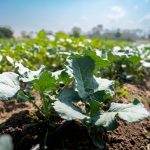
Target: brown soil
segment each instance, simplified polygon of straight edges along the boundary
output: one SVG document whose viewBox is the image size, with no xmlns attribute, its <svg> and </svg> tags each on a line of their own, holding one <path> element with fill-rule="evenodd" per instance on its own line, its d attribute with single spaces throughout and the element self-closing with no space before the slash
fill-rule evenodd
<svg viewBox="0 0 150 150">
<path fill-rule="evenodd" d="M 123 97 L 122 96 L 118 102 L 125 103 L 127 103 L 133 100 L 135 99 L 133 98 L 135 98 L 139 99 L 143 104 L 144 102 L 145 107 L 150 111 L 150 78 L 146 78 L 148 79 L 144 79 L 142 83 L 137 85 L 136 84 L 126 83 L 123 85 L 123 88 L 127 90 L 128 92 L 128 94 Z"/>
<path fill-rule="evenodd" d="M 42 124 L 37 123 L 36 119 L 33 115 L 35 112 L 35 110 L 31 104 L 23 102 L 19 103 L 15 101 L 9 102 L 4 101 L 0 101 L 0 134 L 9 134 L 13 137 L 14 147 L 15 150 L 28 150 L 32 147 L 38 143 L 40 143 L 42 139 L 44 139 L 46 133 L 48 128 L 47 124 L 42 123 Z M 140 122 L 134 123 L 127 123 L 121 120 L 117 120 L 120 125 L 117 129 L 112 132 L 107 132 L 106 137 L 106 149 L 113 150 L 150 150 L 150 117 Z M 52 134 L 53 138 L 49 137 L 48 145 L 50 146 L 49 150 L 64 150 L 62 149 L 76 150 L 80 149 L 87 150 L 98 150 L 92 143 L 85 128 L 80 124 L 76 122 L 72 124 L 60 134 L 56 136 Z M 141 85 L 137 85 L 126 83 L 124 86 L 132 96 L 130 99 L 134 98 L 138 98 L 142 100 L 145 104 L 146 108 L 150 110 L 150 77 Z M 50 129 L 50 134 L 54 132 L 55 130 Z M 123 98 L 126 99 L 128 98 Z"/>
<path fill-rule="evenodd" d="M 129 150 L 150 150 L 147 148 L 150 148 L 150 118 L 149 118 L 137 123 L 128 123 L 121 121 L 119 121 L 119 127 L 115 130 L 114 131 L 107 134 L 108 138 L 107 144 L 110 150 Z"/>
</svg>

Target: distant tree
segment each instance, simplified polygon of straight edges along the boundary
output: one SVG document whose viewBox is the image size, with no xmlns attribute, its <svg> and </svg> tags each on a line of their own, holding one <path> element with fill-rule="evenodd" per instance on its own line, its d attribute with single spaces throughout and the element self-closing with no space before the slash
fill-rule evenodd
<svg viewBox="0 0 150 150">
<path fill-rule="evenodd" d="M 106 29 L 101 37 L 107 39 L 115 39 L 115 35 L 116 33 L 117 32 L 113 31 Z"/>
<path fill-rule="evenodd" d="M 13 38 L 13 31 L 8 27 L 0 27 L 0 38 L 7 38 L 5 39 Z"/>
<path fill-rule="evenodd" d="M 101 37 L 103 29 L 103 25 L 102 24 L 98 24 L 98 25 L 92 28 L 91 32 L 88 33 L 88 37 L 91 38 L 97 37 Z"/>
<path fill-rule="evenodd" d="M 115 34 L 115 38 L 117 39 L 121 38 L 121 34 L 122 35 L 119 28 L 118 30 L 117 28 L 117 32 Z"/>
<path fill-rule="evenodd" d="M 82 31 L 80 27 L 73 27 L 71 31 L 71 36 L 78 37 L 80 36 Z"/>
<path fill-rule="evenodd" d="M 45 31 L 47 35 L 53 35 L 53 31 Z"/>
<path fill-rule="evenodd" d="M 25 31 L 22 31 L 21 33 L 21 37 L 24 39 L 30 39 L 31 37 L 32 36 Z"/>
<path fill-rule="evenodd" d="M 128 29 L 122 31 L 122 39 L 124 40 L 131 41 L 135 41 L 141 38 L 143 37 L 140 35 L 138 36 L 136 31 L 132 30 L 128 30 L 130 29 L 126 30 Z"/>
</svg>

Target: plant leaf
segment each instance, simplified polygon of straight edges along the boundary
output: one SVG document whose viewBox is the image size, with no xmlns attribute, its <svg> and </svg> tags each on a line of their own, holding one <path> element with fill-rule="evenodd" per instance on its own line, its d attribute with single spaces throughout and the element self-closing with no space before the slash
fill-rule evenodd
<svg viewBox="0 0 150 150">
<path fill-rule="evenodd" d="M 92 99 L 89 99 L 88 101 L 90 106 L 90 110 L 91 116 L 95 115 L 100 109 L 101 103 Z"/>
<path fill-rule="evenodd" d="M 18 74 L 16 74 L 12 72 L 5 72 L 1 74 L 0 75 L 0 99 L 4 100 L 8 100 L 8 98 L 10 98 L 14 97 L 20 88 L 19 83 L 18 76 L 19 78 Z"/>
<path fill-rule="evenodd" d="M 113 88 L 114 82 L 113 80 L 104 79 L 100 77 L 99 78 L 95 77 L 95 79 L 98 84 L 99 85 L 97 89 L 94 90 L 96 91 L 107 90 Z"/>
<path fill-rule="evenodd" d="M 0 150 L 13 150 L 13 146 L 12 139 L 9 135 L 3 135 L 1 136 L 0 137 Z"/>
<path fill-rule="evenodd" d="M 73 105 L 72 103 L 68 102 L 65 103 L 58 100 L 54 102 L 54 107 L 55 111 L 59 113 L 60 117 L 65 119 L 68 120 L 74 120 L 79 119 L 83 120 L 84 118 L 88 118 L 88 116 L 84 115 L 79 108 Z"/>
<path fill-rule="evenodd" d="M 117 123 L 115 119 L 115 117 L 117 114 L 117 112 L 103 112 L 105 113 L 100 113 L 99 115 L 99 113 L 94 116 L 93 117 L 92 119 L 95 125 L 98 126 L 102 126 L 106 128 L 108 130 L 115 130 L 113 129 L 117 128 Z"/>
<path fill-rule="evenodd" d="M 65 69 L 61 69 L 63 70 L 57 70 L 59 71 L 52 72 L 52 76 L 58 81 L 56 82 L 60 82 L 58 83 L 63 82 L 65 84 L 69 83 L 69 82 L 73 79 L 69 78 L 69 76 Z"/>
<path fill-rule="evenodd" d="M 58 98 L 60 100 L 55 101 L 54 104 L 54 108 L 56 112 L 58 112 L 61 117 L 68 120 L 81 119 L 81 120 L 87 117 L 87 116 L 83 114 L 80 108 L 74 105 L 74 102 L 78 102 L 80 99 L 80 98 L 77 92 L 71 87 L 72 88 L 66 87 L 65 88 L 61 90 Z"/>
<path fill-rule="evenodd" d="M 92 126 L 91 128 L 88 128 L 88 132 L 94 145 L 96 146 L 101 150 L 105 149 L 106 147 L 106 133 L 105 135 L 106 132 L 104 128 L 96 126 Z"/>
<path fill-rule="evenodd" d="M 79 57 L 75 57 L 69 62 L 67 67 L 68 67 L 70 75 L 72 73 L 74 75 L 75 79 L 75 86 L 76 92 L 77 90 L 79 95 L 82 99 L 86 99 L 88 95 L 93 94 L 94 92 L 94 88 L 95 90 L 98 86 L 98 83 L 97 85 L 96 81 L 93 76 L 93 72 L 95 67 L 95 63 L 94 62 L 91 58 L 92 57 L 87 56 L 81 57 L 81 56 Z"/>
<path fill-rule="evenodd" d="M 109 93 L 104 90 L 99 91 L 95 92 L 91 97 L 93 97 L 91 98 L 99 102 L 105 102 L 105 100 L 111 99 L 112 95 L 111 97 L 110 93 Z"/>
<path fill-rule="evenodd" d="M 51 73 L 50 73 L 46 70 L 44 70 L 39 77 L 39 79 L 35 79 L 34 83 L 34 87 L 42 93 L 47 92 L 45 91 L 55 90 L 56 88 L 56 81 L 54 77 L 53 77 Z"/>
<path fill-rule="evenodd" d="M 106 61 L 106 58 L 101 57 L 103 56 L 98 56 L 95 51 L 91 51 L 89 50 L 84 52 L 86 52 L 86 55 L 90 56 L 95 62 L 95 64 L 99 67 L 104 67 L 102 68 L 107 67 L 111 64 L 110 63 L 107 59 Z M 97 51 L 98 51 L 98 50 L 97 49 Z"/>
<path fill-rule="evenodd" d="M 133 101 L 132 103 L 126 104 L 115 103 L 111 103 L 111 105 L 108 111 L 109 112 L 102 113 L 94 117 L 93 116 L 93 121 L 95 121 L 95 125 L 100 126 L 106 127 L 108 130 L 112 130 L 112 129 L 116 128 L 116 121 L 115 119 L 116 115 L 122 119 L 128 122 L 134 122 L 139 121 L 149 116 L 150 116 L 150 113 L 145 109 L 143 104 L 139 102 L 138 104 L 136 99 L 136 102 Z"/>
<path fill-rule="evenodd" d="M 61 74 L 65 69 L 61 69 L 63 70 L 57 70 L 59 71 L 52 72 L 52 75 L 56 80 L 60 78 L 59 77 Z"/>
<path fill-rule="evenodd" d="M 42 65 L 40 69 L 36 71 L 32 71 L 25 67 L 20 63 L 15 63 L 15 68 L 19 69 L 18 70 L 19 76 L 19 80 L 23 82 L 29 82 L 34 80 L 38 78 L 39 78 L 41 72 L 42 72 L 45 67 L 45 66 Z"/>
<path fill-rule="evenodd" d="M 94 94 L 92 96 L 95 100 L 99 101 L 103 101 L 108 98 L 110 98 L 115 95 L 114 88 L 114 82 L 113 80 L 103 79 L 99 77 L 100 78 L 94 77 L 96 81 L 98 84 L 98 89 L 97 87 L 94 91 Z"/>
<path fill-rule="evenodd" d="M 69 101 L 72 102 L 76 102 L 80 100 L 80 98 L 78 94 L 73 88 L 73 87 L 68 88 L 70 87 L 66 87 L 64 88 L 60 91 L 58 99 L 63 102 Z"/>
</svg>

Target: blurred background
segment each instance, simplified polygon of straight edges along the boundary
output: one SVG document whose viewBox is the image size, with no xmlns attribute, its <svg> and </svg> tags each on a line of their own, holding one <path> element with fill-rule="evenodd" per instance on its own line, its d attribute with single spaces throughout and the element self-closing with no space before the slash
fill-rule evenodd
<svg viewBox="0 0 150 150">
<path fill-rule="evenodd" d="M 59 31 L 69 34 L 76 37 L 83 35 L 89 38 L 100 37 L 106 39 L 120 39 L 130 41 L 141 41 L 150 39 L 150 0 L 128 0 L 124 1 L 120 0 L 0 0 L 0 38 L 33 38 L 41 29 L 45 30 L 47 35 L 52 35 Z"/>
</svg>

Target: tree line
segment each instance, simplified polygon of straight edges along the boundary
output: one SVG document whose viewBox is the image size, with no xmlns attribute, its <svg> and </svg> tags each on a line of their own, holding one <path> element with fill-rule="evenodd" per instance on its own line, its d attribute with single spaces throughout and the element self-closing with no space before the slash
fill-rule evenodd
<svg viewBox="0 0 150 150">
<path fill-rule="evenodd" d="M 114 30 L 106 29 L 104 28 L 102 24 L 100 24 L 94 27 L 89 31 L 85 33 L 83 33 L 81 28 L 79 27 L 73 27 L 69 33 L 68 34 L 72 35 L 70 36 L 78 37 L 82 35 L 83 35 L 89 38 L 95 38 L 97 37 L 107 39 L 118 39 L 122 40 L 131 41 L 150 39 L 150 28 L 146 33 L 141 29 L 122 29 L 122 30 L 118 28 L 119 29 L 112 29 Z M 9 27 L 3 26 L 5 27 L 0 26 L 0 38 L 7 39 L 14 38 L 14 34 L 12 29 Z M 27 39 L 32 38 L 32 34 L 33 32 L 28 33 L 24 31 L 22 31 L 21 34 L 21 38 L 25 38 Z M 51 31 L 46 31 L 46 32 L 49 36 L 50 34 L 54 35 L 55 34 Z"/>
</svg>

